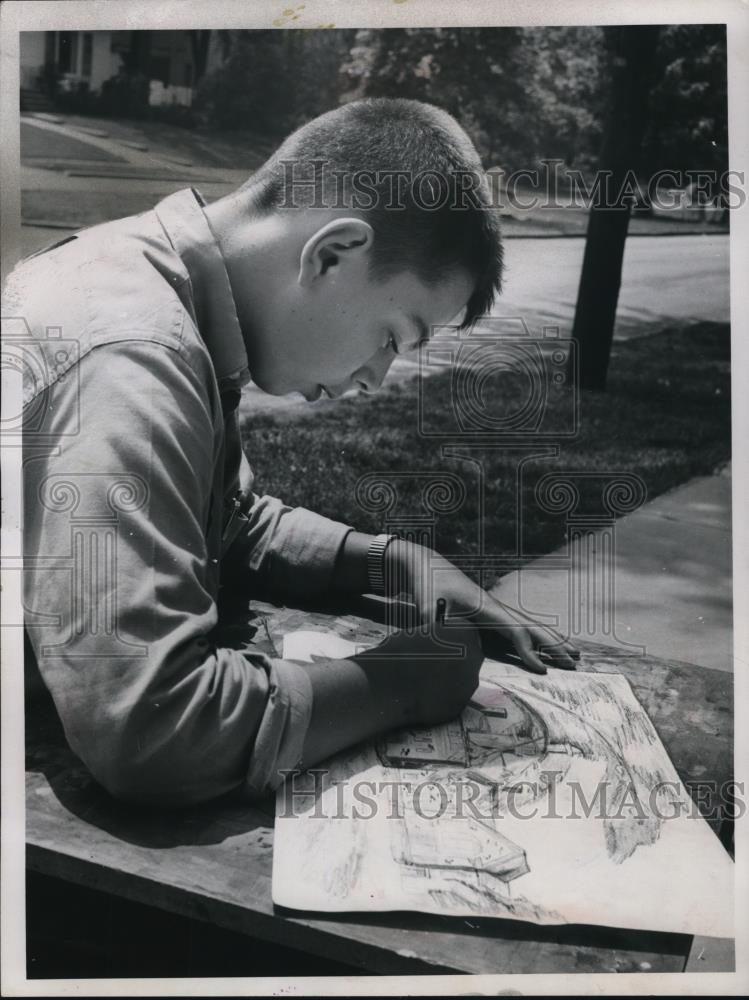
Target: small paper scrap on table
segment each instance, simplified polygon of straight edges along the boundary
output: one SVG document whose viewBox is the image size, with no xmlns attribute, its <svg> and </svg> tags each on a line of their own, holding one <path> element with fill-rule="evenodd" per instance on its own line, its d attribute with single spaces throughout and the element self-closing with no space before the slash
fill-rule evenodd
<svg viewBox="0 0 749 1000">
<path fill-rule="evenodd" d="M 327 912 L 409 910 L 458 916 L 503 917 L 543 924 L 579 923 L 720 937 L 733 937 L 733 862 L 699 813 L 673 766 L 653 726 L 623 675 L 557 671 L 537 676 L 512 665 L 485 660 L 478 689 L 459 719 L 442 726 L 393 732 L 372 744 L 341 753 L 309 772 L 292 777 L 277 793 L 272 900 L 286 907 Z M 283 656 L 296 660 L 352 655 L 357 648 L 334 634 L 304 632 L 285 636 Z"/>
</svg>

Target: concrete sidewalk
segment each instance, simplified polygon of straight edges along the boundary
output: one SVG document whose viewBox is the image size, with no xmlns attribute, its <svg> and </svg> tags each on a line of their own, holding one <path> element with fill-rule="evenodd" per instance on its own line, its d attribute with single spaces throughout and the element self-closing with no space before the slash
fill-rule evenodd
<svg viewBox="0 0 749 1000">
<path fill-rule="evenodd" d="M 591 534 L 591 543 L 581 567 L 575 565 L 567 548 L 533 561 L 521 571 L 504 577 L 492 591 L 494 596 L 559 629 L 563 634 L 616 646 L 630 643 L 644 648 L 649 655 L 689 662 L 725 672 L 733 670 L 732 617 L 731 471 L 729 465 L 715 475 L 697 478 L 659 497 L 614 523 L 613 592 L 609 599 L 602 597 L 602 557 L 605 550 L 604 530 Z M 579 627 L 570 629 L 570 609 L 579 615 Z M 612 627 L 606 627 L 603 603 L 611 610 Z"/>
</svg>

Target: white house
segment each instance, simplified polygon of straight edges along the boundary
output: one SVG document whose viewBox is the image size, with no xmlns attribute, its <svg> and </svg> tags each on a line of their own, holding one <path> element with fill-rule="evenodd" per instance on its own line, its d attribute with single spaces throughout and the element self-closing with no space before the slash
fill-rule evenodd
<svg viewBox="0 0 749 1000">
<path fill-rule="evenodd" d="M 126 67 L 147 77 L 151 83 L 151 103 L 165 103 L 171 101 L 190 105 L 195 82 L 207 71 L 222 61 L 215 32 L 207 31 L 69 31 L 21 32 L 20 37 L 20 73 L 22 91 L 42 91 L 45 72 L 56 72 L 63 86 L 85 85 L 91 93 L 100 93 L 103 84 Z"/>
</svg>

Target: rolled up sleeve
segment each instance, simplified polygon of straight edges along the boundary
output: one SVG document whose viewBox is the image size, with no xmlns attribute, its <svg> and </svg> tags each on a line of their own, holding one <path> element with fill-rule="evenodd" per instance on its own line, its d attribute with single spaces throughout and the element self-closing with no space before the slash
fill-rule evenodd
<svg viewBox="0 0 749 1000">
<path fill-rule="evenodd" d="M 80 361 L 80 379 L 64 379 L 51 387 L 43 431 L 50 450 L 25 454 L 25 596 L 27 628 L 43 679 L 52 694 L 72 749 L 111 793 L 127 800 L 187 805 L 241 789 L 253 797 L 277 787 L 286 771 L 299 763 L 312 709 L 312 686 L 302 665 L 215 645 L 212 638 L 218 618 L 212 561 L 205 539 L 213 512 L 212 484 L 216 466 L 216 420 L 207 388 L 208 374 L 178 352 L 145 339 L 96 347 Z M 284 551 L 304 560 L 306 551 L 297 536 L 305 524 L 292 514 L 291 527 L 279 529 Z M 320 549 L 321 563 L 330 558 L 336 543 L 331 531 Z M 79 417 L 81 433 L 69 433 Z"/>
<path fill-rule="evenodd" d="M 286 772 L 300 768 L 304 741 L 310 722 L 313 695 L 310 679 L 304 668 L 294 663 L 281 660 L 270 660 L 268 674 L 269 684 L 266 708 L 255 738 L 255 749 L 251 759 L 245 783 L 245 790 L 250 797 L 259 797 L 276 788 L 282 782 Z"/>
<path fill-rule="evenodd" d="M 304 598 L 322 595 L 330 590 L 335 564 L 343 542 L 352 527 L 317 514 L 305 508 L 291 508 L 275 497 L 253 495 L 253 504 L 247 516 L 247 523 L 237 543 L 237 547 L 244 550 L 243 562 L 253 587 L 258 591 L 282 599 Z"/>
</svg>

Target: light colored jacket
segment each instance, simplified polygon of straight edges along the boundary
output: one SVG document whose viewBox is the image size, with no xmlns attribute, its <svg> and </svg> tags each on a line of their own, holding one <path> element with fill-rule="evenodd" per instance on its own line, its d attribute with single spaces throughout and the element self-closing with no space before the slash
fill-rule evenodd
<svg viewBox="0 0 749 1000">
<path fill-rule="evenodd" d="M 291 599 L 325 593 L 348 526 L 252 492 L 252 473 L 241 447 L 237 411 L 240 388 L 249 381 L 246 352 L 224 263 L 197 192 L 189 188 L 166 197 L 153 211 L 98 226 L 20 263 L 8 280 L 3 305 L 4 337 L 13 339 L 24 360 L 24 595 L 26 628 L 44 681 L 52 695 L 72 749 L 106 788 L 119 797 L 165 803 L 192 803 L 243 787 L 248 795 L 260 795 L 280 784 L 282 771 L 298 765 L 311 713 L 312 691 L 304 666 L 257 653 L 219 647 L 214 643 L 220 578 L 229 570 L 257 596 Z"/>
</svg>

